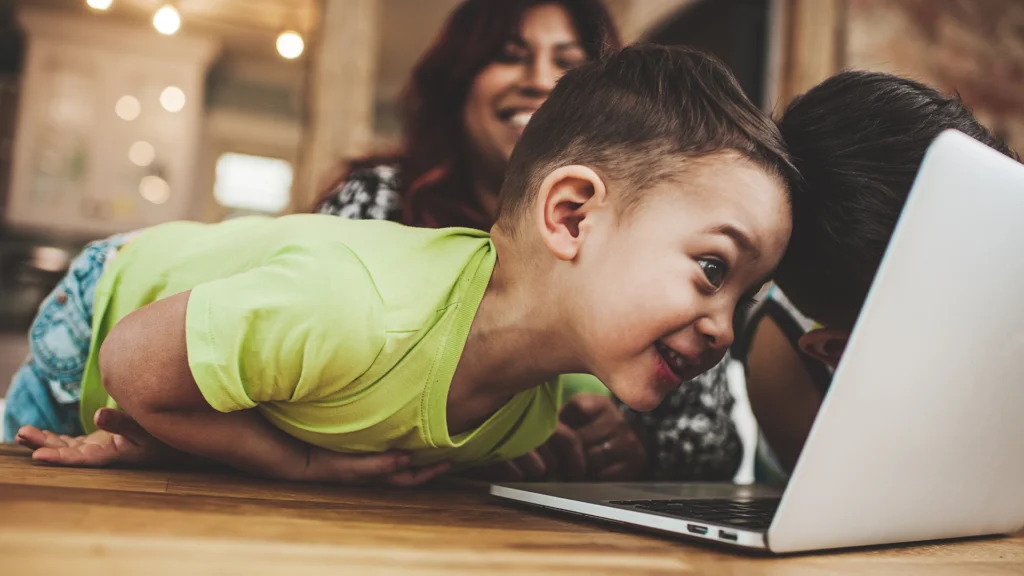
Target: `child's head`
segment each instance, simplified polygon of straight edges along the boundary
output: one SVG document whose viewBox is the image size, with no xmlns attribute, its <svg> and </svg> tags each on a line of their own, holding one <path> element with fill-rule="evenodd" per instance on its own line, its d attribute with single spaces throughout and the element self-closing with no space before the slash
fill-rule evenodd
<svg viewBox="0 0 1024 576">
<path fill-rule="evenodd" d="M 776 275 L 776 282 L 800 311 L 827 327 L 804 336 L 800 347 L 832 366 L 836 365 L 869 289 L 928 146 L 945 129 L 956 129 L 1014 158 L 1012 150 L 984 129 L 957 96 L 947 96 L 920 83 L 883 73 L 849 71 L 838 74 L 793 101 L 779 123 L 791 155 L 804 179 L 794 189 L 792 241 Z"/>
<path fill-rule="evenodd" d="M 625 402 L 638 409 L 652 409 L 666 393 L 717 363 L 732 342 L 732 321 L 737 304 L 758 290 L 780 260 L 789 236 L 790 216 L 787 182 L 795 175 L 776 126 L 745 97 L 731 73 L 714 58 L 693 50 L 652 46 L 637 46 L 567 73 L 529 124 L 512 155 L 502 191 L 501 207 L 494 235 L 498 249 L 515 255 L 557 306 L 572 335 L 580 370 L 591 371 Z"/>
</svg>

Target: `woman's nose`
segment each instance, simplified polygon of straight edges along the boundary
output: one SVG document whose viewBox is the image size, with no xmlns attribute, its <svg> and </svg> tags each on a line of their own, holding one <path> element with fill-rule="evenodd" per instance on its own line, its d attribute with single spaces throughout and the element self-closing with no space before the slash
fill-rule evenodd
<svg viewBox="0 0 1024 576">
<path fill-rule="evenodd" d="M 554 88 L 562 73 L 561 69 L 552 62 L 549 58 L 537 57 L 532 60 L 526 71 L 525 84 L 524 88 L 531 90 L 546 97 Z"/>
</svg>

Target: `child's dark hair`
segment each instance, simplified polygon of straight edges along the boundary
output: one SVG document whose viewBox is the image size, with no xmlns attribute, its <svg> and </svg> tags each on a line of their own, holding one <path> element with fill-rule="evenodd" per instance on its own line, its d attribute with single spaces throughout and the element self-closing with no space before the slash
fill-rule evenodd
<svg viewBox="0 0 1024 576">
<path fill-rule="evenodd" d="M 619 201 L 627 208 L 637 204 L 646 188 L 680 170 L 679 158 L 694 158 L 732 149 L 779 178 L 785 184 L 796 177 L 777 126 L 748 99 L 727 67 L 712 56 L 694 49 L 638 44 L 566 73 L 541 108 L 536 112 L 512 154 L 501 194 L 498 224 L 512 232 L 546 174 L 559 166 L 577 164 L 589 165 L 611 181 L 624 183 Z"/>
<path fill-rule="evenodd" d="M 779 124 L 792 158 L 804 178 L 793 191 L 794 229 L 790 245 L 776 275 L 776 282 L 798 309 L 808 316 L 831 327 L 851 329 L 869 289 L 928 146 L 945 129 L 956 129 L 1017 160 L 1017 155 L 979 123 L 957 95 L 948 96 L 918 82 L 883 73 L 847 71 L 834 76 L 792 102 Z"/>
</svg>

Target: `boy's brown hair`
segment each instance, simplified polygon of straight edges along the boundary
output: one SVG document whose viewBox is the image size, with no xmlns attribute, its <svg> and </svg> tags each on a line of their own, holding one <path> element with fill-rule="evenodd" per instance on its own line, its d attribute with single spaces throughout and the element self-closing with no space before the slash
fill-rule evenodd
<svg viewBox="0 0 1024 576">
<path fill-rule="evenodd" d="M 713 56 L 694 49 L 651 45 L 633 45 L 602 59 L 567 72 L 532 119 L 512 154 L 502 189 L 498 225 L 512 232 L 546 174 L 559 166 L 578 164 L 592 167 L 608 179 L 626 184 L 617 200 L 627 209 L 642 200 L 644 191 L 680 168 L 673 160 L 695 158 L 727 150 L 736 151 L 788 184 L 799 177 L 789 158 L 777 126 L 747 98 L 729 69 Z"/>
</svg>

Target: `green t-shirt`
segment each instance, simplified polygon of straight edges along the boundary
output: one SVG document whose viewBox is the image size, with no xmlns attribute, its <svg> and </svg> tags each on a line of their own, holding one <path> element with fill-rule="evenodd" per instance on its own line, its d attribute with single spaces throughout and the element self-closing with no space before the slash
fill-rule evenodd
<svg viewBox="0 0 1024 576">
<path fill-rule="evenodd" d="M 563 377 L 520 393 L 477 428 L 451 438 L 446 425 L 446 403 L 450 383 L 496 261 L 494 247 L 485 233 L 466 229 L 426 230 L 377 221 L 355 221 L 320 215 L 298 215 L 279 218 L 242 218 L 215 225 L 181 222 L 162 225 L 143 232 L 117 255 L 97 286 L 91 351 L 83 382 L 82 419 L 87 430 L 94 429 L 91 416 L 98 407 L 113 404 L 102 388 L 96 361 L 100 343 L 119 319 L 151 302 L 192 289 L 186 315 L 186 339 L 189 366 L 204 398 L 221 412 L 256 408 L 273 424 L 296 438 L 329 449 L 347 452 L 373 452 L 400 448 L 414 452 L 414 464 L 448 460 L 458 465 L 510 459 L 534 449 L 553 432 L 563 400 L 563 379 L 575 390 L 601 391 L 600 383 L 589 377 Z"/>
</svg>

